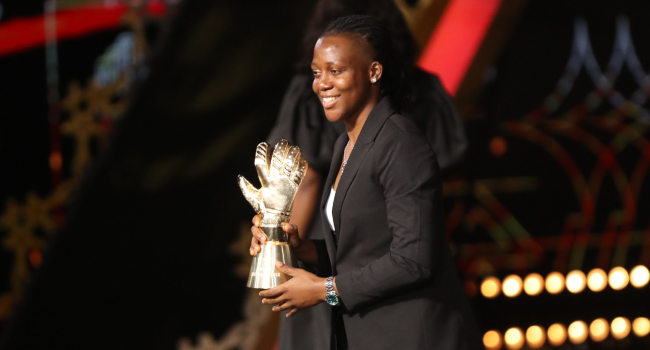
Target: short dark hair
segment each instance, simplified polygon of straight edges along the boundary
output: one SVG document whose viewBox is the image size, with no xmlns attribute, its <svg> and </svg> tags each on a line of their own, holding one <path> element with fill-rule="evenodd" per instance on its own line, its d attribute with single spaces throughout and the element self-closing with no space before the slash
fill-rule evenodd
<svg viewBox="0 0 650 350">
<path fill-rule="evenodd" d="M 388 96 L 395 107 L 400 107 L 406 99 L 408 95 L 405 82 L 406 78 L 406 68 L 403 61 L 397 57 L 397 53 L 393 45 L 391 33 L 388 28 L 379 21 L 373 17 L 365 15 L 349 15 L 351 16 L 340 17 L 329 24 L 320 37 L 324 37 L 340 35 L 356 36 L 366 41 L 373 50 L 372 55 L 374 61 L 377 61 L 383 65 L 382 82 L 382 94 Z"/>
</svg>

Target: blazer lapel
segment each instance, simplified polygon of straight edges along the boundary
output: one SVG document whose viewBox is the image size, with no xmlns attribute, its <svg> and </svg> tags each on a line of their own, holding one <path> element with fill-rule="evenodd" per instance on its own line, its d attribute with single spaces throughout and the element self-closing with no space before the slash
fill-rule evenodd
<svg viewBox="0 0 650 350">
<path fill-rule="evenodd" d="M 348 135 L 344 132 L 337 140 L 334 146 L 333 155 L 327 179 L 326 180 L 324 190 L 324 194 L 321 199 L 321 209 L 324 209 L 327 202 L 327 199 L 338 174 L 342 161 L 343 151 L 348 140 Z"/>
<path fill-rule="evenodd" d="M 328 176 L 326 180 L 320 207 L 320 211 L 322 227 L 333 273 L 336 274 L 336 266 L 335 262 L 336 254 L 336 243 L 333 238 L 327 217 L 325 214 L 325 207 L 330 193 L 338 173 L 342 160 L 343 152 L 345 145 L 348 141 L 348 137 L 346 133 L 343 133 L 336 142 L 334 148 L 333 156 Z"/>
<path fill-rule="evenodd" d="M 355 145 L 351 153 L 338 185 L 333 205 L 333 215 L 334 223 L 337 234 L 337 242 L 340 236 L 341 228 L 340 220 L 342 204 L 349 189 L 367 153 L 374 143 L 375 138 L 383 125 L 390 115 L 395 113 L 391 106 L 388 98 L 384 97 L 374 108 L 366 120 Z M 335 149 L 334 158 L 339 159 L 337 169 L 338 171 L 341 165 L 344 142 L 340 142 Z M 328 179 L 332 177 L 331 170 Z M 347 134 L 345 138 L 345 143 L 347 143 Z M 332 188 L 330 184 L 326 189 Z M 337 175 L 335 171 L 334 180 Z"/>
</svg>

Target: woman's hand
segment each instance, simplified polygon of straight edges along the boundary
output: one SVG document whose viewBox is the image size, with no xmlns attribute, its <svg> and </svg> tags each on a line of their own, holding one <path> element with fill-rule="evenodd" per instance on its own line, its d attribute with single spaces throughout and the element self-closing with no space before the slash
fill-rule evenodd
<svg viewBox="0 0 650 350">
<path fill-rule="evenodd" d="M 311 264 L 316 264 L 318 260 L 314 244 L 308 239 L 301 239 L 299 235 L 297 226 L 292 224 L 284 223 L 282 225 L 283 230 L 288 234 L 288 244 L 293 250 L 296 256 L 296 259 Z M 257 214 L 252 220 L 253 224 L 251 228 L 252 235 L 253 235 L 249 252 L 253 256 L 260 252 L 261 250 L 260 244 L 265 243 L 268 239 L 265 233 L 260 229 L 261 221 L 261 214 Z"/>
<path fill-rule="evenodd" d="M 294 277 L 290 280 L 276 287 L 260 292 L 260 296 L 264 297 L 261 303 L 275 305 L 271 310 L 278 311 L 291 310 L 285 315 L 289 317 L 301 310 L 315 305 L 325 300 L 326 296 L 326 279 L 317 276 L 302 269 L 297 268 L 293 268 L 278 261 L 276 264 L 276 268 L 283 273 Z"/>
<path fill-rule="evenodd" d="M 261 222 L 261 218 L 262 214 L 258 214 L 253 217 L 251 231 L 253 235 L 252 242 L 251 240 L 250 254 L 254 255 L 261 251 L 260 243 L 265 243 L 268 239 L 268 238 L 264 232 L 260 228 Z M 299 237 L 297 226 L 285 223 L 282 223 L 283 231 L 287 232 L 289 238 L 288 243 L 291 248 L 295 250 L 300 248 L 302 239 Z"/>
</svg>

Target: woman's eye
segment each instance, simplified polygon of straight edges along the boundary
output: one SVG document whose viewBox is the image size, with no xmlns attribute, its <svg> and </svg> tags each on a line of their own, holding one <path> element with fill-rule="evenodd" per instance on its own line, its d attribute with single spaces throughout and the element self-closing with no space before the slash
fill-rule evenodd
<svg viewBox="0 0 650 350">
<path fill-rule="evenodd" d="M 337 74 L 341 71 L 334 69 L 330 71 L 332 72 L 330 73 L 335 74 Z"/>
<path fill-rule="evenodd" d="M 320 73 L 317 71 L 312 71 L 313 75 L 316 76 Z"/>
</svg>

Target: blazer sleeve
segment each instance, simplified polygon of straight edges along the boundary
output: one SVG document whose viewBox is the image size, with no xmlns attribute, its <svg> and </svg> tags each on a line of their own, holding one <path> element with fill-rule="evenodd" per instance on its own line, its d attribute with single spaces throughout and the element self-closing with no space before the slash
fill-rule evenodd
<svg viewBox="0 0 650 350">
<path fill-rule="evenodd" d="M 441 254 L 433 250 L 444 248 L 439 244 L 446 244 L 446 237 L 442 223 L 441 186 L 437 161 L 433 151 L 422 135 L 417 132 L 406 130 L 398 130 L 382 142 L 375 156 L 379 181 L 383 189 L 389 229 L 393 237 L 388 253 L 359 269 L 336 276 L 336 283 L 341 299 L 348 310 L 352 310 L 361 305 L 383 299 L 431 281 L 435 272 L 435 261 L 439 261 Z"/>
</svg>

